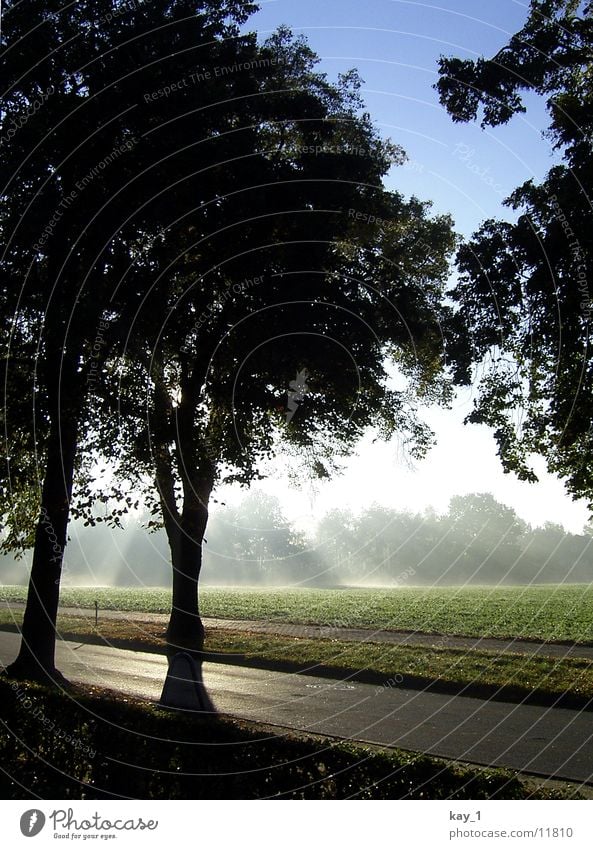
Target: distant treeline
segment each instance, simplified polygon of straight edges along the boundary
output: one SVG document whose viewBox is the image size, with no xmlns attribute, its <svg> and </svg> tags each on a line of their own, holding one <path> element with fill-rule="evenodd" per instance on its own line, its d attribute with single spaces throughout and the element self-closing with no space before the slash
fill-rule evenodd
<svg viewBox="0 0 593 849">
<path fill-rule="evenodd" d="M 315 537 L 319 552 L 334 564 L 343 581 L 417 585 L 497 584 L 501 583 L 516 584 L 569 582 L 588 583 L 593 580 L 593 538 L 587 531 L 578 535 L 567 533 L 561 525 L 547 523 L 542 527 L 532 528 L 519 518 L 513 509 L 498 502 L 489 494 L 472 494 L 452 498 L 445 515 L 428 512 L 421 515 L 399 512 L 375 505 L 356 518 L 335 510 L 321 521 Z"/>
<path fill-rule="evenodd" d="M 212 513 L 207 534 L 202 580 L 209 585 L 294 585 L 327 586 L 366 584 L 393 585 L 523 584 L 572 582 L 587 583 L 593 581 L 593 529 L 587 527 L 580 535 L 566 533 L 561 525 L 549 523 L 534 529 L 521 520 L 511 508 L 496 501 L 490 493 L 453 497 L 446 514 L 412 514 L 374 505 L 358 516 L 337 509 L 324 516 L 312 534 L 299 533 L 284 517 L 279 500 L 259 492 L 251 492 L 237 505 L 220 506 Z M 85 529 L 74 521 L 66 556 L 64 584 L 95 584 L 170 586 L 170 569 L 167 544 L 163 532 L 150 534 L 137 525 L 118 532 L 101 525 Z M 3 583 L 26 583 L 28 557 L 20 562 L 4 557 Z"/>
<path fill-rule="evenodd" d="M 487 493 L 453 497 L 446 515 L 406 513 L 375 505 L 356 517 L 347 511 L 335 510 L 322 518 L 315 532 L 309 536 L 299 535 L 282 516 L 279 502 L 267 496 L 249 495 L 239 506 L 213 518 L 210 528 L 204 578 L 210 583 L 251 584 L 265 583 L 290 584 L 302 582 L 317 585 L 364 584 L 403 585 L 529 583 L 589 582 L 593 580 L 593 539 L 588 530 L 580 535 L 568 534 L 561 525 L 546 523 L 543 527 L 531 528 L 515 512 Z"/>
</svg>

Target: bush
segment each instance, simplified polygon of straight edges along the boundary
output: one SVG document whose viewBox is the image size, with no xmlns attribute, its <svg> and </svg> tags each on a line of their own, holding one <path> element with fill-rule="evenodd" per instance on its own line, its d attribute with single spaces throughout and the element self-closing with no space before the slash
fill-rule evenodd
<svg viewBox="0 0 593 849">
<path fill-rule="evenodd" d="M 82 799 L 122 798 L 229 799 L 283 798 L 294 799 L 342 799 L 352 797 L 364 799 L 437 799 L 526 798 L 527 790 L 512 773 L 460 767 L 423 756 L 397 751 L 373 751 L 367 747 L 341 744 L 304 735 L 269 733 L 264 727 L 224 718 L 204 717 L 168 711 L 118 694 L 78 690 L 61 694 L 29 683 L 11 682 L 5 678 L 0 681 L 3 727 L 0 743 L 1 764 L 0 791 L 1 798 Z"/>
</svg>

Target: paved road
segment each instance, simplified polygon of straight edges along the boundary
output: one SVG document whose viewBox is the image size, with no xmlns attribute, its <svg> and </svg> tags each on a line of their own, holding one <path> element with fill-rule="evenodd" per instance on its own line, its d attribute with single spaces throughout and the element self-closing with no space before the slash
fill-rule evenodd
<svg viewBox="0 0 593 849">
<path fill-rule="evenodd" d="M 238 620 L 203 618 L 207 630 L 227 630 L 240 632 L 265 633 L 281 636 L 330 639 L 359 642 L 374 642 L 421 647 L 431 647 L 473 650 L 477 649 L 503 653 L 512 652 L 530 656 L 537 655 L 558 658 L 583 658 L 593 660 L 593 646 L 568 643 L 557 643 L 530 641 L 517 639 L 509 640 L 486 638 L 462 637 L 414 632 L 292 624 L 268 621 Z M 125 612 L 113 610 L 99 610 L 99 620 L 112 619 L 125 619 L 131 622 L 162 623 L 165 629 L 169 619 L 168 614 L 137 612 Z M 61 614 L 86 618 L 94 625 L 95 613 L 93 609 L 71 607 L 59 609 Z M 24 603 L 0 601 L 0 607 L 24 611 Z"/>
<path fill-rule="evenodd" d="M 203 680 L 213 710 L 251 720 L 316 733 L 424 752 L 479 764 L 497 765 L 556 778 L 593 783 L 593 726 L 590 713 L 447 696 L 398 688 L 379 688 L 369 685 L 218 664 L 205 663 L 202 670 Z M 71 680 L 116 689 L 136 696 L 159 700 L 167 669 L 167 661 L 163 655 L 134 652 L 60 641 L 57 649 L 59 669 Z M 0 661 L 6 665 L 17 653 L 19 638 L 16 634 L 0 633 Z"/>
</svg>

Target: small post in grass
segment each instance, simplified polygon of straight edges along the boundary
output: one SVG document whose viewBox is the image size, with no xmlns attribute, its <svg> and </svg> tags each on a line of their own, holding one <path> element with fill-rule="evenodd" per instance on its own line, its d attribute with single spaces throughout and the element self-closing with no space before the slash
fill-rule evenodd
<svg viewBox="0 0 593 849">
<path fill-rule="evenodd" d="M 97 628 L 98 624 L 98 602 L 96 599 L 94 603 L 95 609 L 95 628 Z"/>
</svg>

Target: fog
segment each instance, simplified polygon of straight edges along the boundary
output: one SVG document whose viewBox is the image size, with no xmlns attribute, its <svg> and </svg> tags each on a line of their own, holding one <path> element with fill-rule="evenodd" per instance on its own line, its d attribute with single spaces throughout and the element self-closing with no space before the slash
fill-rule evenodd
<svg viewBox="0 0 593 849">
<path fill-rule="evenodd" d="M 590 583 L 593 579 L 593 530 L 587 527 L 582 534 L 569 534 L 559 525 L 549 523 L 534 529 L 518 518 L 514 511 L 485 493 L 454 497 L 444 515 L 428 512 L 422 514 L 402 513 L 375 504 L 359 515 L 337 509 L 321 517 L 315 529 L 307 534 L 297 531 L 285 518 L 278 498 L 253 490 L 238 505 L 216 505 L 211 514 L 204 547 L 203 584 L 223 586 L 360 586 L 377 587 L 479 584 Z M 101 524 L 91 528 L 73 521 L 64 562 L 63 586 L 171 586 L 168 544 L 164 532 L 147 533 L 138 519 L 120 531 Z M 6 584 L 27 584 L 31 551 L 21 559 L 2 557 L 2 582 Z"/>
</svg>

